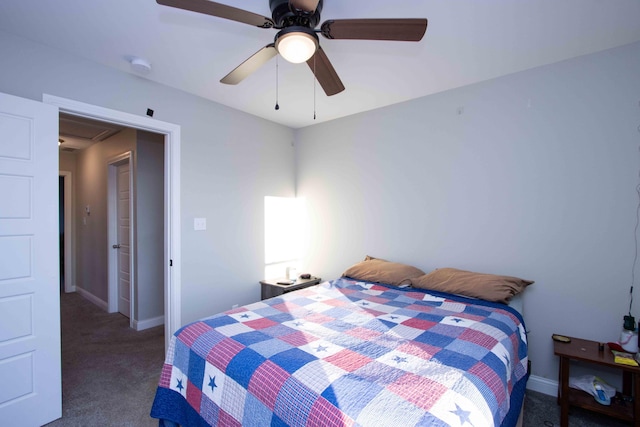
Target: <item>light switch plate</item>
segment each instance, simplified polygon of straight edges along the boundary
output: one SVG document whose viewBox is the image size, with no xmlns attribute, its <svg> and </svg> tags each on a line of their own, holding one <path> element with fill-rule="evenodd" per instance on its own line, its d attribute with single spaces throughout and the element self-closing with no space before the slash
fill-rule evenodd
<svg viewBox="0 0 640 427">
<path fill-rule="evenodd" d="M 198 231 L 202 230 L 206 230 L 206 218 L 194 218 L 194 230 Z"/>
</svg>

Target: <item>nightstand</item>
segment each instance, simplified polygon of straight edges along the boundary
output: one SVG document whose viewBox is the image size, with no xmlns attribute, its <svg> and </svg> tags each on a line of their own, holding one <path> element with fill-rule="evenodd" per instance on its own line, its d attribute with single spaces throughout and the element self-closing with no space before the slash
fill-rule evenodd
<svg viewBox="0 0 640 427">
<path fill-rule="evenodd" d="M 299 279 L 291 284 L 280 284 L 277 282 L 285 279 L 280 279 L 264 280 L 260 281 L 261 287 L 261 298 L 262 300 L 274 297 L 293 291 L 309 287 L 317 284 L 321 282 L 321 278 L 312 276 L 310 279 Z"/>
<path fill-rule="evenodd" d="M 640 401 L 637 397 L 640 393 L 640 367 L 636 367 L 615 363 L 611 352 L 606 344 L 604 350 L 600 352 L 598 342 L 571 337 L 571 343 L 565 343 L 554 341 L 554 354 L 560 357 L 558 402 L 561 407 L 561 427 L 568 427 L 568 414 L 570 406 L 576 406 L 630 422 L 635 426 L 640 426 Z M 569 370 L 571 361 L 578 361 L 600 365 L 618 369 L 621 373 L 623 378 L 623 395 L 629 396 L 633 393 L 635 397 L 633 402 L 623 405 L 613 400 L 610 406 L 601 405 L 588 393 L 569 387 Z"/>
</svg>

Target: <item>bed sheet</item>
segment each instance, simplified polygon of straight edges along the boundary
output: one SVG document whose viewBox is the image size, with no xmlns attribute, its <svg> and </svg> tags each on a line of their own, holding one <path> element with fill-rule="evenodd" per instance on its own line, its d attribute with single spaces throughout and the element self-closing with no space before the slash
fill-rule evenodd
<svg viewBox="0 0 640 427">
<path fill-rule="evenodd" d="M 518 418 L 527 379 L 527 345 L 524 322 L 518 312 L 502 304 L 469 299 L 439 292 L 400 288 L 342 278 L 278 297 L 237 308 L 185 326 L 172 336 L 151 412 L 153 417 L 178 423 L 183 426 L 217 425 L 276 426 L 514 426 Z"/>
</svg>

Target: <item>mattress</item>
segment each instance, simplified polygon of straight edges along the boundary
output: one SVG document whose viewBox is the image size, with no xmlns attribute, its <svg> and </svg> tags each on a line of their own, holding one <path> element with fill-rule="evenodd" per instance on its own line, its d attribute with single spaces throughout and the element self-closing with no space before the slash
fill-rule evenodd
<svg viewBox="0 0 640 427">
<path fill-rule="evenodd" d="M 527 378 L 527 344 L 524 322 L 520 314 L 509 306 L 449 294 L 340 278 L 315 286 L 238 308 L 186 325 L 171 338 L 150 416 L 161 419 L 161 425 L 175 423 L 185 426 L 285 426 L 515 426 L 521 409 Z"/>
</svg>

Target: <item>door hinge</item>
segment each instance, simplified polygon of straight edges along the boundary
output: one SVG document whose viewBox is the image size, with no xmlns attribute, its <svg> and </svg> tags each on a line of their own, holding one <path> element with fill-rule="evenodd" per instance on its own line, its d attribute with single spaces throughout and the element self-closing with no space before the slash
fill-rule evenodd
<svg viewBox="0 0 640 427">
<path fill-rule="evenodd" d="M 173 265 L 173 261 L 174 260 L 170 259 L 170 264 L 169 264 L 171 268 Z"/>
</svg>

